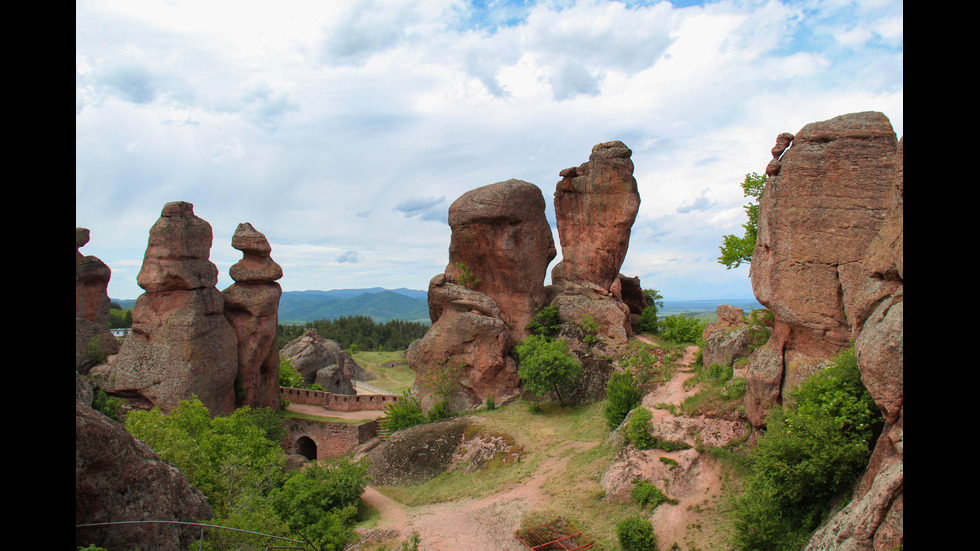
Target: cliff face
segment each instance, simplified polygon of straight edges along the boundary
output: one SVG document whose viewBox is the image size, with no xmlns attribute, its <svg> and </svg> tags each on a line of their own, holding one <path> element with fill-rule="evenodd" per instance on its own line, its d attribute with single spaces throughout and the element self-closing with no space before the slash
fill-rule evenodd
<svg viewBox="0 0 980 551">
<path fill-rule="evenodd" d="M 903 197 L 904 193 L 903 142 L 897 140 L 888 119 L 878 112 L 849 114 L 805 126 L 794 138 L 781 134 L 766 173 L 770 176 L 760 201 L 759 232 L 751 268 L 752 285 L 758 300 L 775 314 L 775 326 L 769 342 L 752 354 L 747 373 L 746 415 L 757 428 L 763 425 L 766 412 L 802 380 L 826 365 L 827 360 L 854 342 L 863 381 L 882 412 L 886 426 L 875 447 L 865 475 L 849 504 L 813 537 L 807 549 L 889 550 L 903 542 Z"/>
</svg>

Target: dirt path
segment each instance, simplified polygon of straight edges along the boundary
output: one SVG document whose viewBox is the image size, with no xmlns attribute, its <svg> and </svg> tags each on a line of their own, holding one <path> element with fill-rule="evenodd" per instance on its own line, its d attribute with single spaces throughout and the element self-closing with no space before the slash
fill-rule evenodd
<svg viewBox="0 0 980 551">
<path fill-rule="evenodd" d="M 375 529 L 397 529 L 406 540 L 414 531 L 420 535 L 420 551 L 527 551 L 514 536 L 525 514 L 546 506 L 552 498 L 541 488 L 549 478 L 564 469 L 569 455 L 562 452 L 572 447 L 586 449 L 598 444 L 597 442 L 568 442 L 553 449 L 540 465 L 536 474 L 520 484 L 484 498 L 412 507 L 405 506 L 385 496 L 372 487 L 367 488 L 361 498 L 381 513 L 381 519 Z"/>
</svg>

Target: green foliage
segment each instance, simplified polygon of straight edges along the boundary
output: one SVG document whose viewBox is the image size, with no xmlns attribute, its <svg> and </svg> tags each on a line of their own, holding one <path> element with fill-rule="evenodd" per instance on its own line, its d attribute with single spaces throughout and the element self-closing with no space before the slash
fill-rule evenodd
<svg viewBox="0 0 980 551">
<path fill-rule="evenodd" d="M 599 324 L 591 315 L 585 315 L 580 323 L 577 324 L 580 335 L 580 341 L 590 348 L 598 343 L 598 338 Z"/>
<path fill-rule="evenodd" d="M 491 394 L 488 394 L 485 400 L 485 405 L 486 409 L 491 411 L 496 409 L 495 395 Z"/>
<path fill-rule="evenodd" d="M 470 268 L 464 262 L 456 262 L 455 265 L 460 271 L 460 275 L 456 278 L 455 283 L 471 289 L 475 289 L 479 285 L 482 280 L 474 276 Z"/>
<path fill-rule="evenodd" d="M 390 433 L 406 428 L 421 424 L 426 423 L 427 419 L 418 401 L 406 390 L 400 399 L 387 405 L 385 411 L 385 415 L 380 420 L 381 426 Z"/>
<path fill-rule="evenodd" d="M 538 335 L 532 335 L 515 347 L 520 363 L 518 374 L 522 380 L 526 391 L 539 396 L 551 391 L 556 393 L 560 404 L 565 405 L 561 391 L 574 385 L 581 376 L 581 366 L 575 356 L 570 353 L 566 342 L 562 340 L 553 341 Z"/>
<path fill-rule="evenodd" d="M 105 362 L 106 356 L 101 347 L 98 341 L 98 337 L 93 337 L 88 341 L 87 348 L 87 359 L 90 364 L 97 365 Z"/>
<path fill-rule="evenodd" d="M 669 316 L 659 321 L 659 335 L 665 340 L 676 343 L 697 343 L 702 340 L 702 334 L 705 327 L 706 323 L 694 317 L 681 314 L 682 315 Z"/>
<path fill-rule="evenodd" d="M 646 302 L 646 306 L 641 313 L 639 320 L 638 326 L 640 333 L 659 334 L 658 317 L 657 315 L 660 308 L 663 308 L 663 297 L 656 289 L 644 289 L 643 292 Z"/>
<path fill-rule="evenodd" d="M 690 448 L 691 446 L 683 442 L 677 442 L 662 440 L 650 434 L 647 426 L 652 419 L 652 414 L 648 408 L 641 407 L 634 410 L 627 423 L 626 431 L 626 435 L 629 441 L 637 448 L 642 450 L 655 449 L 661 449 L 667 451 L 676 451 Z"/>
<path fill-rule="evenodd" d="M 132 327 L 132 310 L 123 310 L 118 308 L 118 304 L 112 303 L 115 304 L 116 308 L 110 308 L 109 313 L 109 317 L 107 323 L 107 329 L 120 328 L 128 328 Z"/>
<path fill-rule="evenodd" d="M 383 323 L 377 323 L 369 316 L 343 316 L 332 320 L 324 319 L 300 324 L 278 325 L 278 345 L 280 349 L 289 342 L 299 337 L 308 329 L 315 328 L 320 335 L 327 339 L 336 341 L 347 351 L 356 343 L 359 350 L 397 351 L 406 349 L 413 341 L 423 337 L 429 328 L 429 324 L 399 320 L 393 320 Z"/>
<path fill-rule="evenodd" d="M 529 322 L 525 328 L 530 334 L 542 336 L 552 339 L 558 334 L 561 328 L 561 322 L 558 308 L 554 306 L 547 306 L 542 308 L 536 313 L 534 318 Z"/>
<path fill-rule="evenodd" d="M 645 518 L 633 517 L 629 517 L 617 523 L 617 536 L 619 541 L 620 547 L 623 551 L 658 551 L 655 534 L 651 522 Z"/>
<path fill-rule="evenodd" d="M 341 550 L 355 535 L 353 527 L 357 514 L 357 506 L 368 480 L 366 464 L 362 461 L 355 463 L 345 458 L 329 464 L 311 463 L 303 470 L 292 475 L 271 497 L 272 508 L 290 529 L 300 534 L 319 550 Z"/>
<path fill-rule="evenodd" d="M 100 388 L 96 388 L 94 392 L 93 399 L 92 408 L 115 420 L 120 420 L 118 414 L 124 401 L 120 398 L 110 395 Z"/>
<path fill-rule="evenodd" d="M 643 509 L 649 509 L 651 512 L 664 502 L 676 504 L 678 500 L 667 497 L 660 489 L 645 479 L 639 479 L 636 483 L 631 491 L 631 497 L 640 504 Z"/>
<path fill-rule="evenodd" d="M 748 221 L 743 225 L 744 233 L 742 238 L 731 234 L 723 236 L 723 244 L 720 248 L 721 254 L 717 261 L 730 269 L 739 267 L 742 262 L 749 263 L 751 262 L 758 234 L 758 202 L 762 197 L 767 176 L 754 173 L 746 174 L 742 187 L 744 196 L 750 198 L 750 202 L 743 207 L 748 217 Z"/>
<path fill-rule="evenodd" d="M 249 407 L 239 408 L 229 415 L 211 418 L 209 410 L 195 397 L 188 401 L 183 401 L 167 416 L 158 407 L 148 411 L 134 410 L 127 414 L 125 425 L 128 431 L 151 447 L 161 457 L 177 466 L 194 486 L 203 492 L 217 517 L 226 518 L 256 496 L 281 483 L 285 454 L 278 441 L 268 440 L 266 429 L 257 425 Z"/>
<path fill-rule="evenodd" d="M 752 352 L 767 342 L 771 333 L 771 328 L 775 322 L 774 314 L 770 311 L 766 309 L 757 309 L 752 311 L 748 317 L 749 329 L 749 351 Z"/>
<path fill-rule="evenodd" d="M 306 388 L 306 384 L 301 374 L 300 375 L 292 365 L 291 360 L 287 359 L 280 359 L 279 381 L 279 385 L 283 387 L 294 388 Z"/>
<path fill-rule="evenodd" d="M 620 425 L 626 417 L 628 413 L 639 405 L 642 395 L 631 371 L 613 372 L 607 384 L 606 399 L 603 405 L 603 413 L 610 429 L 614 429 Z"/>
<path fill-rule="evenodd" d="M 785 407 L 774 407 L 767 417 L 767 429 L 749 456 L 751 471 L 743 482 L 743 490 L 732 499 L 733 541 L 737 549 L 769 550 L 798 549 L 829 511 L 828 504 L 836 496 L 850 488 L 865 467 L 880 427 L 881 415 L 861 381 L 853 350 L 846 350 L 835 359 L 832 366 L 814 375 L 791 393 Z"/>
<path fill-rule="evenodd" d="M 449 402 L 445 400 L 441 400 L 434 403 L 432 408 L 427 412 L 426 416 L 427 422 L 433 422 L 448 418 L 452 416 L 449 407 Z"/>
</svg>

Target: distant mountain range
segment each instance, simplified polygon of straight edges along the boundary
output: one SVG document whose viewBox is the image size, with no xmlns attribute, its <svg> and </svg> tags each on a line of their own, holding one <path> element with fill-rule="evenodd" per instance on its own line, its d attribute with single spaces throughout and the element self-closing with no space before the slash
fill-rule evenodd
<svg viewBox="0 0 980 551">
<path fill-rule="evenodd" d="M 280 323 L 301 323 L 323 319 L 334 319 L 345 316 L 370 316 L 375 322 L 382 323 L 392 320 L 399 320 L 430 323 L 426 291 L 406 289 L 388 289 L 375 287 L 359 289 L 342 289 L 326 291 L 315 290 L 282 292 L 278 312 Z M 743 308 L 746 313 L 763 306 L 753 299 L 726 299 L 675 301 L 666 300 L 657 315 L 661 317 L 683 313 L 693 314 L 706 313 L 713 314 L 718 305 L 725 304 Z M 110 299 L 125 309 L 132 309 L 135 300 Z"/>
</svg>

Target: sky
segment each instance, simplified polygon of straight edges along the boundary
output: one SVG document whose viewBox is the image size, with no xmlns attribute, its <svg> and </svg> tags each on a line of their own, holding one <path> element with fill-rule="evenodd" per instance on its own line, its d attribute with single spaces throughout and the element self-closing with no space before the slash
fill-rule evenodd
<svg viewBox="0 0 980 551">
<path fill-rule="evenodd" d="M 186 201 L 214 228 L 211 261 L 219 268 L 219 290 L 232 284 L 227 269 L 243 256 L 230 243 L 238 223 L 249 222 L 270 240 L 273 259 L 283 267 L 283 291 L 380 287 L 423 289 L 448 263 L 448 208 L 459 196 L 474 188 L 515 178 L 536 184 L 542 192 L 561 261 L 552 196 L 561 170 L 587 162 L 593 145 L 619 139 L 631 149 L 641 203 L 621 272 L 658 291 L 667 301 L 753 297 L 747 264 L 731 271 L 716 261 L 724 234 L 743 234 L 745 199 L 740 184 L 748 172 L 764 173 L 776 135 L 846 113 L 880 110 L 903 136 L 903 1 L 729 0 L 716 1 L 462 0 L 76 0 L 76 226 L 90 229 L 91 238 L 81 254 L 97 256 L 112 269 L 109 296 L 129 300 L 143 293 L 136 283 L 150 231 L 167 201 Z"/>
</svg>

